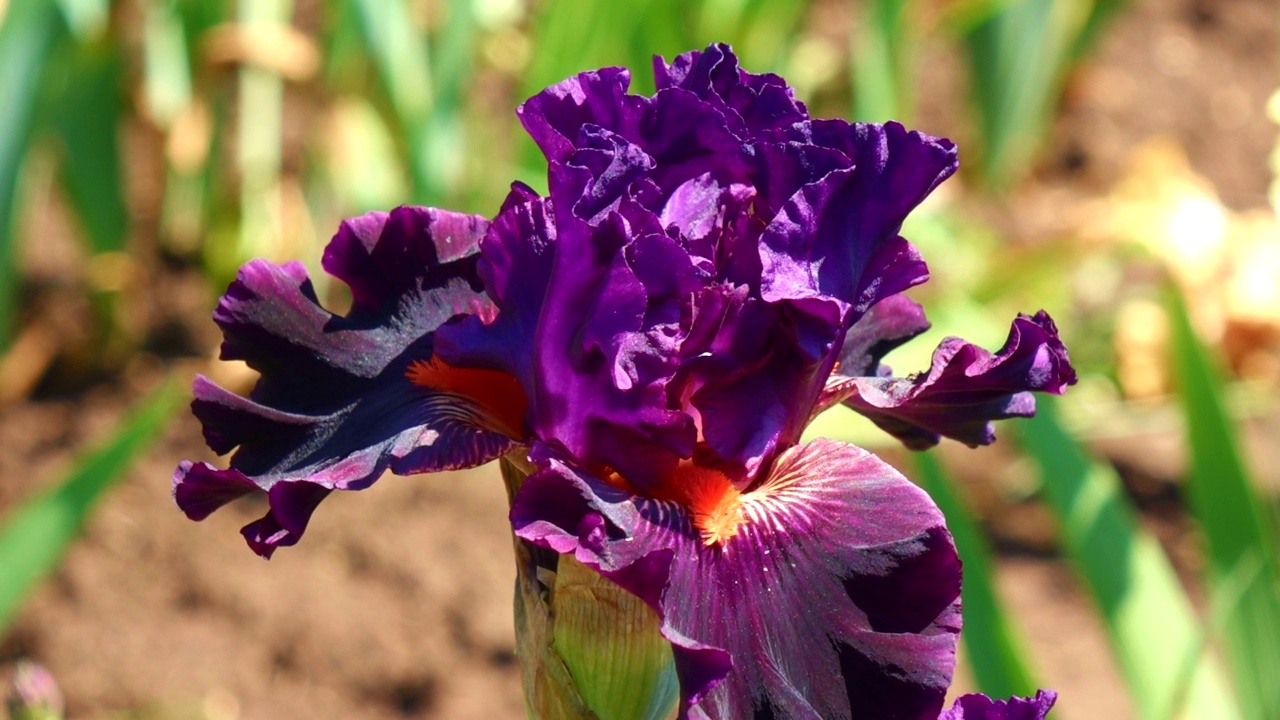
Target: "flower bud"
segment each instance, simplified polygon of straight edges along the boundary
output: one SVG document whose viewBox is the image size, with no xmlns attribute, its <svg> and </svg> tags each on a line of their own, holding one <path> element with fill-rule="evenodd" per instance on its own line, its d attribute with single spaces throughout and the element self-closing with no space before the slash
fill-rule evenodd
<svg viewBox="0 0 1280 720">
<path fill-rule="evenodd" d="M 14 720 L 62 720 L 64 705 L 61 693 L 51 673 L 41 665 L 30 661 L 19 661 L 10 682 L 8 704 L 9 716 Z"/>
<path fill-rule="evenodd" d="M 568 555 L 560 555 L 518 539 L 515 545 L 517 561 L 516 616 L 517 653 L 521 660 L 526 708 L 530 717 L 545 720 L 663 720 L 673 715 L 680 692 L 671 645 L 660 633 L 660 621 L 656 613 L 640 599 Z M 517 467 L 522 463 L 504 458 L 502 465 L 509 492 L 514 495 L 528 468 Z"/>
</svg>

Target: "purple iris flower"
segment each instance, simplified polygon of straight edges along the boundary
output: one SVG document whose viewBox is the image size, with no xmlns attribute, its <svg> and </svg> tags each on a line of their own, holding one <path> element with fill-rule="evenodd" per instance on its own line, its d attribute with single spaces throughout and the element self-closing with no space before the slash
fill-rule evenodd
<svg viewBox="0 0 1280 720">
<path fill-rule="evenodd" d="M 989 421 L 1029 412 L 1029 390 L 1061 392 L 1075 377 L 1052 323 L 1044 313 L 1015 321 L 1015 337 L 995 356 L 959 341 L 943 343 L 930 375 L 877 386 L 883 352 L 922 331 L 923 314 L 899 293 L 928 278 L 920 253 L 897 233 L 907 214 L 957 168 L 954 145 L 902 127 L 813 120 L 780 78 L 743 72 L 726 46 L 713 46 L 655 66 L 658 91 L 651 97 L 627 95 L 628 73 L 620 68 L 584 73 L 545 90 L 520 107 L 521 119 L 550 162 L 548 198 L 516 185 L 482 245 L 480 271 L 499 311 L 496 322 L 473 316 L 441 329 L 437 348 L 447 362 L 482 351 L 482 363 L 522 379 L 529 398 L 535 473 L 524 482 L 510 513 L 517 537 L 577 558 L 643 599 L 657 612 L 676 653 L 683 717 L 938 718 L 950 680 L 959 626 L 960 565 L 942 516 L 928 496 L 872 454 L 829 439 L 797 444 L 814 412 L 844 399 L 900 437 L 949 435 L 968 442 L 989 442 Z"/>
<path fill-rule="evenodd" d="M 813 119 L 780 77 L 743 72 L 727 46 L 715 45 L 654 66 L 658 91 L 651 97 L 628 95 L 628 71 L 614 68 L 581 74 L 544 91 L 521 106 L 519 116 L 550 162 L 546 198 L 517 183 L 493 221 L 434 209 L 405 208 L 346 221 L 326 251 L 324 269 L 350 286 L 354 302 L 346 316 L 324 310 L 299 264 L 248 263 L 220 302 L 214 317 L 224 332 L 223 359 L 243 359 L 262 376 L 247 398 L 198 378 L 194 406 L 211 449 L 234 453 L 228 469 L 184 461 L 173 477 L 178 505 L 195 520 L 246 492 L 266 492 L 270 509 L 243 534 L 260 555 L 297 542 L 317 504 L 333 490 L 363 489 L 386 470 L 402 474 L 475 466 L 526 444 L 535 467 L 513 500 L 510 520 L 519 539 L 575 557 L 652 606 L 674 651 L 683 718 L 1031 718 L 1053 698 L 993 706 L 974 696 L 941 715 L 960 628 L 960 563 L 941 514 L 924 492 L 865 450 L 831 440 L 798 443 L 815 412 L 844 401 L 917 449 L 949 436 L 974 445 L 991 441 L 990 421 L 1032 412 L 1031 391 L 1061 392 L 1075 375 L 1047 314 L 1016 319 L 1008 344 L 994 355 L 959 340 L 944 341 L 928 374 L 896 379 L 879 363 L 885 352 L 927 328 L 920 308 L 900 293 L 927 279 L 927 266 L 899 230 L 907 214 L 958 167 L 953 144 L 900 126 Z"/>
<path fill-rule="evenodd" d="M 219 303 L 213 317 L 223 331 L 222 360 L 243 360 L 261 375 L 248 397 L 242 397 L 201 376 L 195 380 L 193 411 L 202 423 L 207 444 L 220 455 L 236 450 L 227 469 L 185 460 L 173 475 L 173 494 L 178 505 L 191 519 L 200 520 L 231 500 L 249 493 L 266 493 L 269 507 L 265 515 L 242 530 L 252 550 L 268 558 L 276 547 L 296 544 L 317 505 L 332 491 L 368 488 L 386 469 L 401 474 L 475 467 L 504 453 L 524 437 L 525 400 L 517 380 L 500 371 L 449 365 L 433 353 L 433 332 L 457 314 L 490 318 L 495 311 L 476 272 L 478 244 L 490 224 L 483 218 L 427 208 L 401 207 L 387 213 L 372 213 L 345 221 L 323 254 L 323 269 L 349 286 L 353 299 L 350 313 L 338 316 L 322 307 L 301 263 L 246 263 Z"/>
</svg>

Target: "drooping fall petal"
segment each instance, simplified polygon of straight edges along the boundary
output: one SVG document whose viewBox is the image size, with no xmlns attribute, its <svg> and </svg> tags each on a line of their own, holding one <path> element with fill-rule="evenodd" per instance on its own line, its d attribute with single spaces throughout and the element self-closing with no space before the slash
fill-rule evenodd
<svg viewBox="0 0 1280 720">
<path fill-rule="evenodd" d="M 201 420 L 208 445 L 219 455 L 234 451 L 229 470 L 218 470 L 205 463 L 183 463 L 174 474 L 174 498 L 192 519 L 201 519 L 222 504 L 248 492 L 267 492 L 270 508 L 265 517 L 245 530 L 246 537 L 257 553 L 269 556 L 274 547 L 296 543 L 317 503 L 330 491 L 367 488 L 386 469 L 402 474 L 476 466 L 508 450 L 523 418 L 523 398 L 504 398 L 493 391 L 502 381 L 443 364 L 432 358 L 432 333 L 455 315 L 493 313 L 476 273 L 478 242 L 489 226 L 485 219 L 433 209 L 404 207 L 388 213 L 373 213 L 344 222 L 325 254 L 324 267 L 351 287 L 353 307 L 345 317 L 323 309 L 301 264 L 276 265 L 259 259 L 245 265 L 220 302 L 213 318 L 224 331 L 223 360 L 243 360 L 261 376 L 246 398 L 198 376 L 192 412 Z"/>
</svg>

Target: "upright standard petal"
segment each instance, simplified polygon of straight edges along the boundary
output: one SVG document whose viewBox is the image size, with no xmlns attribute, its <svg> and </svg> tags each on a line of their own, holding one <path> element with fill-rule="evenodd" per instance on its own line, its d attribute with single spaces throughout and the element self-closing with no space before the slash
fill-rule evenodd
<svg viewBox="0 0 1280 720">
<path fill-rule="evenodd" d="M 660 57 L 654 57 L 653 66 L 657 89 L 677 88 L 691 92 L 724 114 L 732 131 L 744 140 L 754 139 L 771 130 L 781 129 L 809 119 L 806 107 L 795 96 L 793 91 L 780 76 L 769 74 L 753 74 L 741 69 L 733 52 L 727 44 L 713 44 L 701 51 L 692 51 L 678 56 L 669 65 Z"/>
<path fill-rule="evenodd" d="M 267 492 L 270 508 L 265 518 L 245 528 L 246 537 L 256 552 L 268 557 L 276 546 L 296 543 L 318 502 L 333 489 L 364 489 L 387 469 L 402 474 L 469 467 L 489 460 L 508 450 L 523 425 L 524 399 L 514 378 L 490 370 L 454 367 L 432 356 L 433 332 L 452 317 L 465 314 L 490 315 L 493 311 L 476 274 L 477 244 L 489 225 L 485 219 L 433 209 L 402 207 L 388 213 L 373 213 L 344 222 L 324 255 L 324 268 L 350 285 L 354 302 L 348 316 L 336 315 L 322 308 L 301 264 L 276 265 L 256 259 L 243 267 L 213 314 L 224 334 L 221 358 L 245 360 L 261 377 L 247 398 L 198 377 L 192 411 L 201 420 L 208 445 L 219 454 L 235 451 L 227 471 L 202 463 L 182 463 L 173 477 L 174 499 L 191 518 L 200 520 L 222 504 L 248 492 Z"/>
<path fill-rule="evenodd" d="M 531 188 L 516 182 L 481 243 L 481 253 L 477 271 L 484 283 L 486 293 L 497 309 L 496 317 L 492 314 L 471 314 L 440 327 L 434 337 L 434 352 L 446 362 L 454 365 L 467 364 L 504 371 L 517 379 L 521 387 L 526 389 L 535 387 L 532 351 L 543 302 L 548 289 L 555 249 L 556 231 L 549 199 L 540 197 Z"/>
<path fill-rule="evenodd" d="M 1006 344 L 995 354 L 957 338 L 946 338 L 935 352 L 929 372 L 906 378 L 885 375 L 846 376 L 843 369 L 829 380 L 822 405 L 829 405 L 842 398 L 846 405 L 866 416 L 914 450 L 935 446 L 943 436 L 974 446 L 990 444 L 995 438 L 993 420 L 1034 415 L 1035 401 L 1031 391 L 1061 394 L 1077 377 L 1051 318 L 1043 310 L 1033 316 L 1021 315 L 1013 322 Z M 914 327 L 910 309 L 900 305 L 892 325 L 908 332 Z"/>
<path fill-rule="evenodd" d="M 535 447 L 534 457 L 545 468 L 527 480 L 514 501 L 511 517 L 517 536 L 574 557 L 649 601 L 663 620 L 663 633 L 678 647 L 716 648 L 728 654 L 733 666 L 723 679 L 682 673 L 683 717 L 935 720 L 951 678 L 959 625 L 960 564 L 941 515 L 927 495 L 868 452 L 838 442 L 818 440 L 782 453 L 761 485 L 740 495 L 718 471 L 689 464 L 680 467 L 650 497 L 636 495 L 621 478 L 600 479 L 558 458 L 547 447 Z"/>
<path fill-rule="evenodd" d="M 818 121 L 794 128 L 798 136 L 820 147 L 833 148 L 845 154 L 852 163 L 846 168 L 832 171 L 796 190 L 761 236 L 761 254 L 764 270 L 762 297 L 771 302 L 791 302 L 823 318 L 837 317 L 845 330 L 879 300 L 902 291 L 927 279 L 927 270 L 917 251 L 897 233 L 909 212 L 958 167 L 955 146 L 949 141 L 906 130 L 898 123 L 849 125 L 840 121 Z"/>
</svg>

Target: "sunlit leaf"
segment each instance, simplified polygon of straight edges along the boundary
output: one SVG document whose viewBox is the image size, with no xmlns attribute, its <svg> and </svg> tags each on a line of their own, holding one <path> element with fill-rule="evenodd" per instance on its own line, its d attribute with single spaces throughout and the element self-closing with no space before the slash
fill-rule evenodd
<svg viewBox="0 0 1280 720">
<path fill-rule="evenodd" d="M 16 295 L 15 253 L 14 248 L 16 206 L 19 176 L 31 135 L 44 70 L 58 42 L 67 32 L 57 5 L 39 0 L 13 0 L 9 5 L 0 24 L 0 76 L 0 98 L 4 99 L 3 120 L 0 124 L 0 350 L 7 346 L 13 329 Z"/>
<path fill-rule="evenodd" d="M 1139 525 L 1132 506 L 1125 496 L 1119 477 L 1111 467 L 1092 459 L 1061 427 L 1053 399 L 1040 398 L 1036 418 L 1018 424 L 1021 443 L 1039 467 L 1045 499 L 1058 519 L 1061 544 L 1101 611 L 1115 655 L 1143 720 L 1166 720 L 1170 718 L 1227 720 L 1241 717 L 1221 670 L 1211 655 L 1203 653 L 1205 633 L 1169 561 L 1156 539 Z M 1188 680 L 1184 667 L 1189 663 L 1194 669 Z"/>
<path fill-rule="evenodd" d="M 1214 363 L 1196 335 L 1181 294 L 1171 290 L 1168 303 L 1173 329 L 1174 362 L 1186 423 L 1190 465 L 1187 481 L 1192 509 L 1206 539 L 1210 579 L 1215 586 L 1241 585 L 1233 611 L 1226 617 L 1223 638 L 1244 717 L 1250 720 L 1271 720 L 1280 714 L 1280 683 L 1275 682 L 1280 666 L 1280 574 L 1277 570 L 1275 520 L 1260 503 L 1238 448 L 1235 428 L 1222 403 L 1223 381 Z"/>
<path fill-rule="evenodd" d="M 1102 22 L 1112 14 L 1113 0 L 1027 0 L 995 5 L 977 17 L 984 18 L 965 33 L 970 69 L 970 84 L 977 111 L 982 143 L 981 171 L 986 181 L 999 188 L 1021 177 L 1030 165 L 1052 112 L 1056 107 L 1066 75 Z"/>
<path fill-rule="evenodd" d="M 854 118 L 875 123 L 894 119 L 908 124 L 913 109 L 911 62 L 914 40 L 907 16 L 908 3 L 903 0 L 872 0 L 859 4 L 861 14 L 852 41 L 851 53 L 854 106 Z"/>
<path fill-rule="evenodd" d="M 94 254 L 123 251 L 128 228 L 128 213 L 123 192 L 120 135 L 120 122 L 124 108 L 121 83 L 122 64 L 118 44 L 113 37 L 78 44 L 69 60 L 64 84 L 57 88 L 59 96 L 52 101 L 51 118 L 63 151 L 61 157 L 61 178 Z"/>
</svg>

